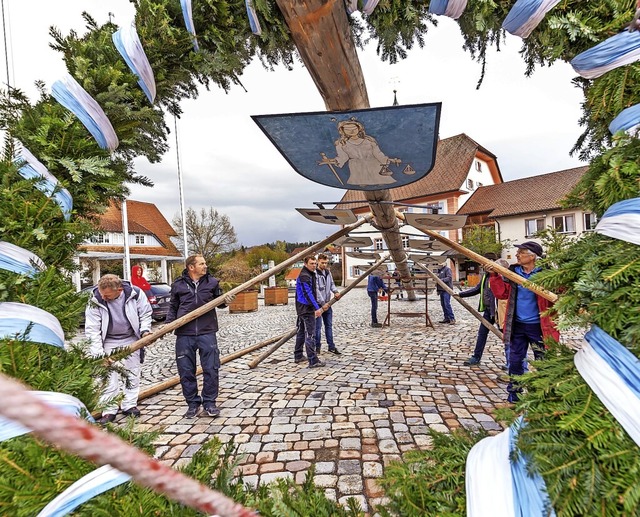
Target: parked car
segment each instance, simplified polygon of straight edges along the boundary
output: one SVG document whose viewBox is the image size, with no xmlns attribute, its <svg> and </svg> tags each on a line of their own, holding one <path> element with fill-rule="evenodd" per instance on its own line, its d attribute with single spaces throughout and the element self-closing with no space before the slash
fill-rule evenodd
<svg viewBox="0 0 640 517">
<path fill-rule="evenodd" d="M 144 291 L 152 308 L 152 318 L 156 321 L 164 321 L 169 311 L 171 286 L 165 283 L 157 282 L 150 282 L 151 290 Z M 93 291 L 97 286 L 95 285 L 81 290 L 81 293 L 85 293 L 89 298 Z M 84 326 L 85 321 L 83 312 L 81 319 L 81 325 Z"/>
</svg>

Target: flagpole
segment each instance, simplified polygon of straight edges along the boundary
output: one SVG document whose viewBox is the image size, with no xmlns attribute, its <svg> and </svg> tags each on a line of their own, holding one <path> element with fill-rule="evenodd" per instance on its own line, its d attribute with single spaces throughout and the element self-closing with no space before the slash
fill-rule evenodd
<svg viewBox="0 0 640 517">
<path fill-rule="evenodd" d="M 188 241 L 186 227 L 186 218 L 183 186 L 182 173 L 180 161 L 177 119 L 176 115 L 174 115 L 175 138 L 176 144 L 176 148 L 177 168 L 179 188 L 180 208 L 182 225 L 183 247 L 183 254 L 185 259 L 189 256 L 188 247 Z"/>
</svg>

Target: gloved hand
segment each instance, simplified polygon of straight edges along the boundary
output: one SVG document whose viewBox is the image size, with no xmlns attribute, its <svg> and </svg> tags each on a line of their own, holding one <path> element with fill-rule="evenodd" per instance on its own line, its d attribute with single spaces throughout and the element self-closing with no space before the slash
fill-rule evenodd
<svg viewBox="0 0 640 517">
<path fill-rule="evenodd" d="M 224 297 L 224 301 L 225 305 L 229 305 L 235 300 L 236 296 L 235 294 L 229 294 Z"/>
</svg>

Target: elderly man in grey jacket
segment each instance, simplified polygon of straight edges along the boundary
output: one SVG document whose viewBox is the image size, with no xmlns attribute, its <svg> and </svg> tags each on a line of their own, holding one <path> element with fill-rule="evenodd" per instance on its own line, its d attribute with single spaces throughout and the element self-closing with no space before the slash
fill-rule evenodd
<svg viewBox="0 0 640 517">
<path fill-rule="evenodd" d="M 150 333 L 152 317 L 152 308 L 144 292 L 115 275 L 109 274 L 103 276 L 94 290 L 85 312 L 85 334 L 90 342 L 89 354 L 94 357 L 108 356 L 116 349 L 126 347 Z M 114 421 L 118 410 L 118 404 L 113 400 L 121 392 L 125 395 L 120 404 L 123 414 L 137 417 L 141 414 L 137 406 L 141 369 L 141 350 L 137 350 L 116 363 L 107 357 L 108 364 L 119 367 L 120 372 L 124 372 L 125 378 L 114 368 L 110 373 L 99 403 L 104 404 L 102 416 L 98 421 L 102 425 Z"/>
<path fill-rule="evenodd" d="M 318 255 L 318 266 L 316 271 L 317 281 L 317 300 L 319 305 L 323 307 L 324 311 L 316 320 L 315 335 L 315 348 L 316 353 L 320 353 L 321 345 L 322 322 L 324 322 L 325 334 L 329 352 L 337 355 L 341 354 L 336 347 L 333 339 L 332 320 L 332 308 L 327 304 L 331 299 L 332 294 L 336 299 L 340 299 L 340 294 L 335 284 L 329 268 L 329 258 L 325 253 Z"/>
</svg>

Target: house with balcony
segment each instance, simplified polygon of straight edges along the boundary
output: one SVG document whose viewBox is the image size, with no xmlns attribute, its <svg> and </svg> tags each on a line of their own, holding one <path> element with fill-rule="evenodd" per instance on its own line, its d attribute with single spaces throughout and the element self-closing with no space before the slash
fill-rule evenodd
<svg viewBox="0 0 640 517">
<path fill-rule="evenodd" d="M 126 202 L 129 256 L 132 265 L 141 265 L 148 280 L 155 280 L 170 283 L 172 279 L 169 264 L 173 262 L 184 262 L 185 259 L 172 240 L 177 237 L 177 233 L 153 203 L 130 200 Z M 98 219 L 98 231 L 80 246 L 76 258 L 82 270 L 74 275 L 74 281 L 78 289 L 85 286 L 82 281 L 82 271 L 90 271 L 89 285 L 96 284 L 102 274 L 101 262 L 115 260 L 123 262 L 123 269 L 126 269 L 125 261 L 125 233 L 123 225 L 123 215 L 122 202 L 112 201 L 107 209 Z"/>
<path fill-rule="evenodd" d="M 476 190 L 503 182 L 496 156 L 464 133 L 437 141 L 435 165 L 427 175 L 414 183 L 391 189 L 392 198 L 397 204 L 396 209 L 401 212 L 422 213 L 456 214 L 461 206 L 466 203 Z M 343 246 L 343 285 L 347 285 L 368 268 L 369 261 L 350 257 L 344 253 L 352 250 Z M 358 215 L 364 215 L 370 211 L 363 191 L 349 190 L 343 196 L 337 208 L 351 209 Z M 349 235 L 365 235 L 371 237 L 373 246 L 357 249 L 364 252 L 381 252 L 387 249 L 381 233 L 372 226 L 365 224 Z M 425 237 L 424 233 L 406 224 L 400 230 L 405 248 L 409 249 L 409 238 Z M 448 238 L 458 242 L 462 236 L 461 230 L 439 232 Z M 464 257 L 452 252 L 447 252 L 452 262 L 452 269 L 456 275 L 457 265 Z"/>
<path fill-rule="evenodd" d="M 530 240 L 540 241 L 536 236 L 537 232 L 552 227 L 558 232 L 573 238 L 579 237 L 583 232 L 593 230 L 597 222 L 596 214 L 576 208 L 567 209 L 560 206 L 560 201 L 568 195 L 588 170 L 588 166 L 583 166 L 483 187 L 476 190 L 459 210 L 458 214 L 467 215 L 467 227 L 475 224 L 489 226 L 495 229 L 497 238 L 501 241 L 510 241 L 511 246 L 505 249 L 502 256 L 511 263 L 515 262 L 515 244 Z"/>
</svg>

